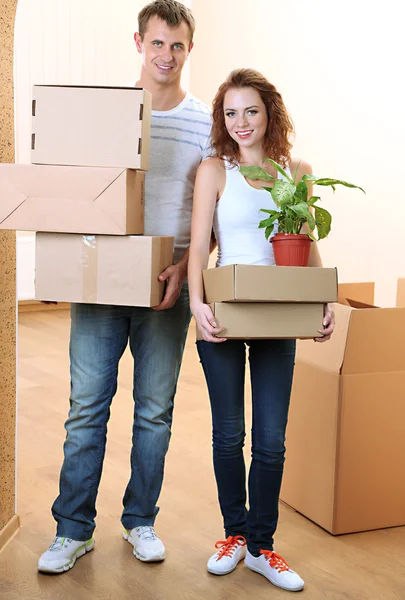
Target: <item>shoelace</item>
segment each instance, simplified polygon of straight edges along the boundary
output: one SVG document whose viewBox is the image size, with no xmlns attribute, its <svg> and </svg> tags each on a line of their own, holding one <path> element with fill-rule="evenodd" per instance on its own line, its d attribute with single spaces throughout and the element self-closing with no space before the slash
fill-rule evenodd
<svg viewBox="0 0 405 600">
<path fill-rule="evenodd" d="M 141 532 L 140 532 L 139 536 L 142 541 L 154 541 L 158 539 L 153 527 L 148 527 Z"/>
<path fill-rule="evenodd" d="M 51 551 L 57 551 L 61 549 L 63 547 L 67 547 L 67 544 L 64 543 L 67 542 L 69 543 L 73 540 L 69 538 L 59 537 L 55 537 L 55 538 L 49 549 Z"/>
<path fill-rule="evenodd" d="M 226 540 L 216 542 L 215 547 L 220 549 L 218 553 L 217 560 L 220 560 L 223 556 L 232 557 L 233 552 L 234 552 L 238 546 L 242 546 L 246 545 L 246 539 L 242 536 L 229 536 Z"/>
<path fill-rule="evenodd" d="M 271 567 L 276 569 L 279 573 L 290 570 L 289 566 L 283 558 L 279 555 L 272 551 L 265 550 L 261 550 L 260 553 L 264 555 L 267 561 L 269 561 Z"/>
</svg>

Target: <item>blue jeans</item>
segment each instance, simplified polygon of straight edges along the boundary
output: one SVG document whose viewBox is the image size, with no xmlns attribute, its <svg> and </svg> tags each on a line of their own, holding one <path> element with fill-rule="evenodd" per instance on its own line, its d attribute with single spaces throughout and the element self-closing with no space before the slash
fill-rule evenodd
<svg viewBox="0 0 405 600">
<path fill-rule="evenodd" d="M 243 535 L 247 540 L 247 548 L 257 557 L 261 549 L 272 550 L 278 519 L 278 505 L 285 455 L 285 433 L 287 422 L 295 356 L 295 340 L 229 340 L 219 344 L 202 341 L 196 343 L 207 382 L 212 411 L 214 468 L 226 536 Z M 252 395 L 252 457 L 248 481 L 249 495 L 249 510 L 246 509 L 246 480 L 243 450 L 245 434 L 244 397 L 246 344 L 249 348 Z"/>
<path fill-rule="evenodd" d="M 177 302 L 171 309 L 156 312 L 149 308 L 78 304 L 71 306 L 71 337 L 70 341 L 71 385 L 70 412 L 65 426 L 67 433 L 64 449 L 64 460 L 60 477 L 60 492 L 52 507 L 52 512 L 57 524 L 57 535 L 78 540 L 86 540 L 92 537 L 95 526 L 96 501 L 105 451 L 107 427 L 112 399 L 117 389 L 118 363 L 129 341 L 134 361 L 134 415 L 131 460 L 131 475 L 123 500 L 122 525 L 129 530 L 140 525 L 153 525 L 158 509 L 156 505 L 162 485 L 165 457 L 170 440 L 174 398 L 190 317 L 188 289 L 185 285 Z"/>
</svg>

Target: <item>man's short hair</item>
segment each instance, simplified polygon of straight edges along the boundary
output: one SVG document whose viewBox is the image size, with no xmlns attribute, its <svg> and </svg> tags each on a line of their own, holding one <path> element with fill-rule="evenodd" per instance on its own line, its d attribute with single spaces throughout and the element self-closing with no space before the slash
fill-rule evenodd
<svg viewBox="0 0 405 600">
<path fill-rule="evenodd" d="M 192 43 L 195 27 L 195 21 L 191 11 L 183 4 L 175 0 L 154 0 L 154 1 L 145 6 L 138 14 L 138 30 L 142 40 L 143 40 L 147 29 L 147 25 L 150 19 L 155 16 L 164 21 L 170 27 L 176 27 L 180 26 L 182 22 L 185 22 L 189 28 L 190 32 L 190 44 Z"/>
</svg>

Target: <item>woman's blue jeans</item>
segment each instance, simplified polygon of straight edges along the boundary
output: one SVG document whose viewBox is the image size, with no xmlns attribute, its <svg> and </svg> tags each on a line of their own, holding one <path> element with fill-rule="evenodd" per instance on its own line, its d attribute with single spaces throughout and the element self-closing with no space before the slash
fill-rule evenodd
<svg viewBox="0 0 405 600">
<path fill-rule="evenodd" d="M 244 535 L 249 551 L 257 557 L 261 549 L 272 550 L 278 519 L 278 505 L 285 455 L 285 432 L 287 423 L 295 356 L 295 340 L 229 340 L 219 344 L 202 341 L 196 343 L 207 382 L 212 411 L 214 468 L 217 483 L 219 500 L 226 536 Z M 243 450 L 245 435 L 244 396 L 246 345 L 249 350 L 252 396 L 252 457 L 248 481 L 249 497 L 249 511 L 246 507 L 246 480 Z"/>
</svg>

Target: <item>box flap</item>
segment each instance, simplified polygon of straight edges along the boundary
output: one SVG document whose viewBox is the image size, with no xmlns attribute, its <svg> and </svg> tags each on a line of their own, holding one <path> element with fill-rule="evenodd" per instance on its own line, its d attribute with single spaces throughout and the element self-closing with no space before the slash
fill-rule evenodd
<svg viewBox="0 0 405 600">
<path fill-rule="evenodd" d="M 94 200 L 95 206 L 107 216 L 111 222 L 110 230 L 114 234 L 114 223 L 116 226 L 115 230 L 121 234 L 123 224 L 127 224 L 124 233 L 135 234 L 142 234 L 144 230 L 143 223 L 143 206 L 142 187 L 137 179 L 131 176 L 132 173 L 139 173 L 141 177 L 145 177 L 143 173 L 130 170 L 123 170 Z M 116 202 L 120 198 L 127 198 L 126 202 Z"/>
<path fill-rule="evenodd" d="M 349 298 L 366 303 L 373 306 L 374 300 L 374 296 L 375 286 L 374 282 L 358 282 L 356 283 L 339 283 L 338 288 L 338 302 L 341 304 L 347 304 L 347 298 Z"/>
<path fill-rule="evenodd" d="M 368 308 L 362 309 L 352 309 L 351 318 L 344 361 L 341 374 L 370 373 L 405 370 L 405 308 Z"/>
<path fill-rule="evenodd" d="M 315 343 L 311 340 L 297 342 L 297 359 L 308 364 L 314 365 L 324 370 L 335 373 L 340 373 L 345 356 L 346 344 L 350 323 L 351 315 L 353 311 L 350 307 L 339 304 L 333 304 L 336 322 L 335 330 L 330 340 L 324 343 Z M 316 381 L 313 385 L 316 386 Z"/>
<path fill-rule="evenodd" d="M 0 226 L 4 223 L 9 216 L 23 204 L 27 197 L 27 195 L 21 188 L 16 170 L 16 165 L 0 164 Z"/>
<path fill-rule="evenodd" d="M 227 266 L 208 269 L 203 271 L 204 295 L 206 303 L 230 301 L 235 299 L 234 281 L 235 281 L 234 273 L 235 265 L 227 265 Z"/>
<path fill-rule="evenodd" d="M 405 305 L 405 278 L 402 278 L 398 279 L 397 287 L 396 304 L 397 307 L 404 307 Z"/>
</svg>

